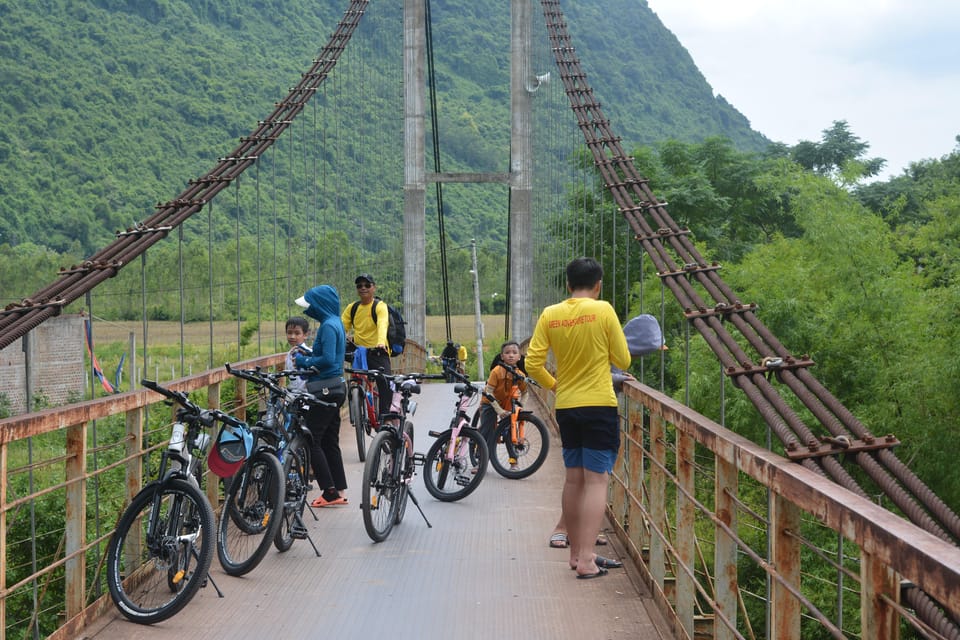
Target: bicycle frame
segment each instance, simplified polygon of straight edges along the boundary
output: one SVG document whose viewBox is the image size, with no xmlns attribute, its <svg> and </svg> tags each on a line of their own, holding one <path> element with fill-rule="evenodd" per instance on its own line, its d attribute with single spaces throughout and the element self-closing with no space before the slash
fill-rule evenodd
<svg viewBox="0 0 960 640">
<path fill-rule="evenodd" d="M 365 400 L 365 406 L 367 410 L 368 420 L 373 431 L 378 431 L 380 427 L 379 420 L 378 404 L 379 400 L 379 391 L 371 375 L 352 371 L 350 379 L 347 384 L 351 387 L 358 387 L 361 391 Z"/>
<path fill-rule="evenodd" d="M 471 383 L 460 383 L 453 388 L 459 396 L 456 405 L 456 414 L 451 423 L 452 434 L 447 449 L 445 456 L 448 461 L 453 461 L 457 452 L 457 447 L 467 447 L 466 441 L 460 440 L 459 435 L 464 428 L 471 428 L 470 421 L 467 410 L 479 393 L 479 391 Z"/>
</svg>

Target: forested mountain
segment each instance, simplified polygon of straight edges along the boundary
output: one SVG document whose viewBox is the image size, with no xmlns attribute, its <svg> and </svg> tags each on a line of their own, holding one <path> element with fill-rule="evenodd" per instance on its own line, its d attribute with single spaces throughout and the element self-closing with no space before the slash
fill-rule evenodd
<svg viewBox="0 0 960 640">
<path fill-rule="evenodd" d="M 113 233 L 149 216 L 154 205 L 176 196 L 190 179 L 201 176 L 269 114 L 325 44 L 348 3 L 269 0 L 250 2 L 212 2 L 208 0 L 42 0 L 0 4 L 0 201 L 0 246 L 29 242 L 80 258 L 91 254 L 113 239 Z M 693 142 L 715 135 L 726 136 L 741 150 L 760 150 L 767 143 L 731 105 L 714 94 L 683 47 L 641 0 L 580 0 L 563 5 L 584 69 L 627 148 L 670 138 Z M 430 3 L 443 164 L 451 170 L 506 171 L 509 157 L 509 3 L 492 0 L 435 0 Z M 357 102 L 376 105 L 380 85 L 391 98 L 401 94 L 399 74 L 402 2 L 395 0 L 371 3 L 351 46 L 358 51 L 340 64 L 349 81 L 363 83 L 365 95 L 351 99 L 317 96 L 340 112 L 357 115 L 371 131 L 397 126 L 399 114 L 365 110 Z M 397 224 L 400 208 L 381 204 L 400 200 L 399 187 L 376 175 L 344 177 L 375 191 L 366 204 L 364 218 L 376 233 Z M 324 170 L 337 171 L 337 153 L 366 154 L 369 165 L 397 165 L 377 158 L 375 148 L 363 149 L 365 133 L 354 140 L 336 142 L 352 149 L 326 152 Z M 451 204 L 480 222 L 503 204 L 467 194 L 467 202 Z M 534 62 L 537 72 L 553 70 L 552 61 L 542 52 Z M 469 223 L 450 230 L 467 240 L 476 230 Z M 367 146 L 381 144 L 370 135 Z"/>
</svg>

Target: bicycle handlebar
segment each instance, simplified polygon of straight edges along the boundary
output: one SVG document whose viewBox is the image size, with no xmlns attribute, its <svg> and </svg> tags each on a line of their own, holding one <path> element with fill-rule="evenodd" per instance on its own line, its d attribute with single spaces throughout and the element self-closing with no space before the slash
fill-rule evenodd
<svg viewBox="0 0 960 640">
<path fill-rule="evenodd" d="M 170 399 L 183 407 L 202 424 L 206 426 L 212 426 L 213 422 L 217 420 L 236 427 L 246 423 L 218 409 L 202 409 L 190 400 L 187 394 L 181 391 L 176 391 L 165 388 L 154 381 L 143 379 L 141 385 Z"/>
<path fill-rule="evenodd" d="M 453 368 L 448 366 L 444 368 L 444 374 L 439 374 L 445 379 L 447 374 L 461 382 L 469 384 L 471 381 L 469 377 Z"/>
<path fill-rule="evenodd" d="M 515 381 L 523 381 L 529 384 L 542 388 L 540 384 L 534 379 L 528 376 L 516 366 L 501 362 L 497 363 L 513 375 Z"/>
<path fill-rule="evenodd" d="M 269 388 L 274 394 L 288 398 L 302 397 L 312 403 L 325 406 L 339 406 L 335 403 L 322 400 L 309 392 L 304 390 L 293 391 L 280 386 L 276 381 L 283 377 L 306 377 L 316 372 L 316 368 L 304 370 L 284 370 L 272 373 L 262 371 L 260 367 L 252 370 L 234 369 L 226 362 L 225 367 L 230 374 Z"/>
<path fill-rule="evenodd" d="M 444 379 L 444 374 L 413 373 L 389 374 L 380 369 L 356 369 L 345 366 L 344 371 L 351 374 L 383 378 L 389 381 L 400 382 L 411 380 L 419 381 L 429 379 Z"/>
</svg>

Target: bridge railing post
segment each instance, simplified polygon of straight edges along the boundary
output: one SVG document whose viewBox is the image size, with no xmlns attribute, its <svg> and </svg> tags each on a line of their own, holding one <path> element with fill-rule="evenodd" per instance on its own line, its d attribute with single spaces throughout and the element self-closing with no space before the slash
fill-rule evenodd
<svg viewBox="0 0 960 640">
<path fill-rule="evenodd" d="M 85 603 L 85 535 L 87 518 L 86 509 L 86 489 L 87 421 L 68 427 L 66 431 L 65 494 L 65 558 L 65 606 L 67 620 L 83 611 Z"/>
</svg>

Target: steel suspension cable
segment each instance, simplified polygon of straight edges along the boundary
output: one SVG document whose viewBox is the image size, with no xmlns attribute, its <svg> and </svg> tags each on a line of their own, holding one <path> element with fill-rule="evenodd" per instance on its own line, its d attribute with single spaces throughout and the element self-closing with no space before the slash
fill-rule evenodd
<svg viewBox="0 0 960 640">
<path fill-rule="evenodd" d="M 434 160 L 434 171 L 439 174 L 441 170 L 437 96 L 433 48 L 432 29 L 431 2 L 427 0 L 425 4 L 425 18 L 426 50 L 428 69 L 429 96 L 431 108 L 431 119 L 432 141 Z M 442 182 L 437 181 L 435 185 L 437 204 L 437 211 L 440 251 L 441 274 L 446 334 L 446 339 L 449 343 L 452 339 L 451 320 L 446 245 Z"/>
</svg>

